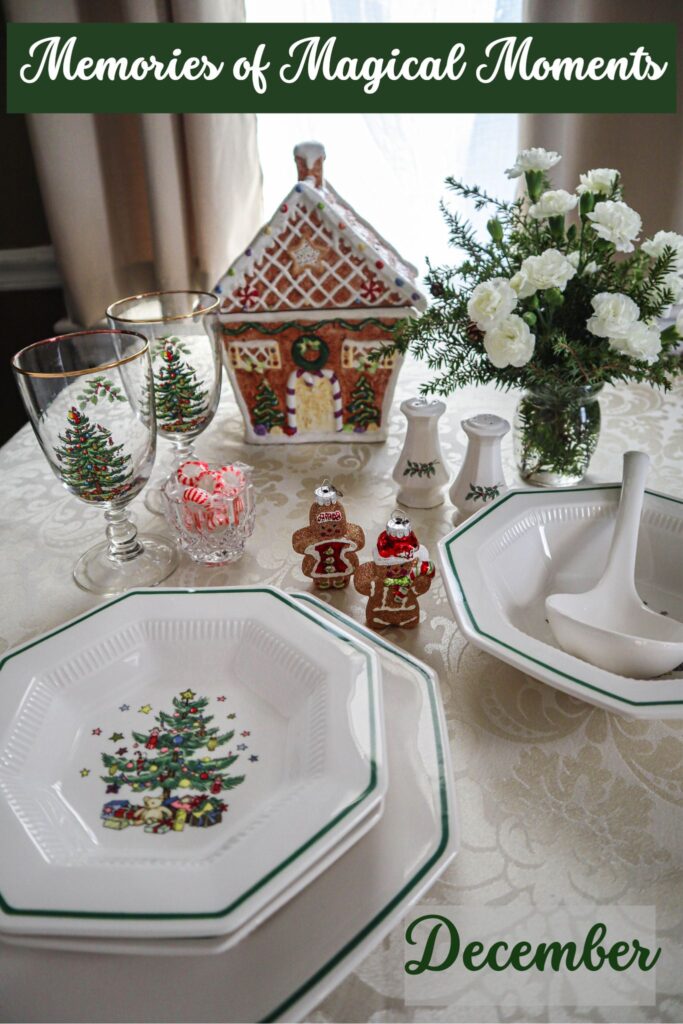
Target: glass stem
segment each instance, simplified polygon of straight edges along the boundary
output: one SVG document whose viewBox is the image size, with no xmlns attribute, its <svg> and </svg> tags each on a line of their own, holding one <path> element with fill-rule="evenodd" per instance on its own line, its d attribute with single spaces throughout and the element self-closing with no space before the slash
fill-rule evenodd
<svg viewBox="0 0 683 1024">
<path fill-rule="evenodd" d="M 185 438 L 173 441 L 174 447 L 174 463 L 176 467 L 180 466 L 183 462 L 194 459 L 193 440 Z"/>
<path fill-rule="evenodd" d="M 109 547 L 107 554 L 110 559 L 115 562 L 126 562 L 132 560 L 143 552 L 143 546 L 137 536 L 137 529 L 130 519 L 126 508 L 105 510 L 106 530 Z"/>
</svg>

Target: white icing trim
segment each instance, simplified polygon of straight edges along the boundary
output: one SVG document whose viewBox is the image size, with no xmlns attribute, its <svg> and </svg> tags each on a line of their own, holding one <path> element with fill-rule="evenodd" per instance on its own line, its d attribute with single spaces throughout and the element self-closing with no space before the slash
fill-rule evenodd
<svg viewBox="0 0 683 1024">
<path fill-rule="evenodd" d="M 303 158 L 307 167 L 312 167 L 315 162 L 319 159 L 325 160 L 326 156 L 326 152 L 324 146 L 319 142 L 314 140 L 310 140 L 299 143 L 294 147 L 293 152 L 295 158 L 299 157 Z"/>
<path fill-rule="evenodd" d="M 385 557 L 380 555 L 376 543 L 372 553 L 372 560 L 377 566 L 382 566 L 406 564 L 415 560 L 424 561 L 429 561 L 429 555 L 428 551 L 424 545 L 420 544 L 416 553 L 409 557 L 387 556 Z"/>
<path fill-rule="evenodd" d="M 236 290 L 245 286 L 247 274 L 260 278 L 255 264 L 263 257 L 265 251 L 283 230 L 297 205 L 306 215 L 315 211 L 331 235 L 338 252 L 341 233 L 338 224 L 344 222 L 343 239 L 354 248 L 354 254 L 362 259 L 367 269 L 383 282 L 390 291 L 405 295 L 407 302 L 419 309 L 427 308 L 426 298 L 416 283 L 417 269 L 401 257 L 396 250 L 347 204 L 329 184 L 319 189 L 308 179 L 299 182 L 289 193 L 271 219 L 258 233 L 242 255 L 237 258 L 218 283 L 218 289 L 227 296 L 232 296 Z M 279 267 L 292 286 L 300 290 L 300 286 L 285 267 Z M 239 312 L 242 318 L 252 315 L 248 308 Z M 402 278 L 405 283 L 398 287 L 395 282 L 396 278 Z M 344 278 L 338 278 L 341 287 L 345 282 Z M 378 261 L 384 265 L 380 268 L 375 265 Z M 282 306 L 283 311 L 292 307 Z M 364 247 L 359 253 L 359 244 Z M 270 282 L 264 282 L 269 288 Z"/>
<path fill-rule="evenodd" d="M 382 307 L 372 308 L 355 306 L 350 308 L 340 308 L 320 310 L 278 310 L 258 312 L 247 312 L 224 313 L 220 314 L 222 322 L 227 324 L 247 322 L 262 323 L 280 323 L 284 321 L 316 321 L 340 319 L 349 320 L 361 320 L 373 318 L 396 321 L 418 315 L 415 306 L 397 307 Z"/>
</svg>

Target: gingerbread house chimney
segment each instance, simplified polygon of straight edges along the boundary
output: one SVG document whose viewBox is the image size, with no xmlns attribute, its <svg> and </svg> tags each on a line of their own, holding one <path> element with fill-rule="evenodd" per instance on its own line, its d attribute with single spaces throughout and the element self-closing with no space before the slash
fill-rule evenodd
<svg viewBox="0 0 683 1024">
<path fill-rule="evenodd" d="M 323 187 L 323 164 L 326 154 L 322 144 L 315 141 L 299 143 L 294 149 L 294 154 L 298 175 L 298 181 L 310 180 L 318 189 Z"/>
</svg>

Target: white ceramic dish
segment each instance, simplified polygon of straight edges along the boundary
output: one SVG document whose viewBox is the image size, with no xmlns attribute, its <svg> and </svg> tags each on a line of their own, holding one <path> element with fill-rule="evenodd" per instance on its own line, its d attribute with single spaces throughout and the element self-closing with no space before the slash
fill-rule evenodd
<svg viewBox="0 0 683 1024">
<path fill-rule="evenodd" d="M 336 636 L 326 624 L 281 592 L 267 588 L 234 588 L 225 590 L 132 592 L 5 656 L 0 677 L 0 831 L 4 852 L 0 862 L 1 930 L 18 933 L 130 937 L 224 935 L 238 929 L 288 889 L 382 801 L 387 785 L 378 661 L 366 644 Z"/>
<path fill-rule="evenodd" d="M 39 949 L 73 953 L 156 956 L 216 955 L 227 951 L 241 942 L 273 914 L 311 883 L 380 821 L 383 811 L 383 802 L 376 807 L 294 882 L 259 912 L 252 915 L 243 926 L 225 936 L 181 939 L 169 938 L 152 939 L 92 937 L 88 936 L 78 937 L 53 934 L 22 934 L 0 933 L 0 943 L 31 949 Z"/>
<path fill-rule="evenodd" d="M 561 650 L 553 637 L 545 613 L 545 597 L 556 592 L 579 593 L 593 587 L 604 571 L 619 499 L 620 483 L 564 490 L 515 490 L 499 498 L 439 543 L 439 557 L 450 601 L 460 628 L 471 642 L 548 684 L 598 706 L 639 718 L 683 718 L 683 673 L 680 669 L 666 677 L 646 680 L 630 679 L 602 670 Z M 651 610 L 683 620 L 683 501 L 648 489 L 641 522 L 635 571 L 637 591 Z"/>
<path fill-rule="evenodd" d="M 427 667 L 309 595 L 297 595 L 305 606 L 329 617 L 329 621 L 371 643 L 381 655 L 390 782 L 381 821 L 324 873 L 236 947 L 217 958 L 200 954 L 216 940 L 176 940 L 183 966 L 175 959 L 152 959 L 143 953 L 169 949 L 168 941 L 137 942 L 133 956 L 88 956 L 5 947 L 0 961 L 0 986 L 6 1018 L 54 1021 L 215 1021 L 296 1020 L 308 1015 L 407 913 L 444 869 L 459 847 L 447 731 L 436 677 Z M 181 974 L 183 984 L 173 982 Z"/>
</svg>

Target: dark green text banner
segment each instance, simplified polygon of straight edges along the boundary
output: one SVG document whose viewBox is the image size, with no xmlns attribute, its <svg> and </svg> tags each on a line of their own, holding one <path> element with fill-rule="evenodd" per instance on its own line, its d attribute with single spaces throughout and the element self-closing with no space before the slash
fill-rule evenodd
<svg viewBox="0 0 683 1024">
<path fill-rule="evenodd" d="M 13 24 L 8 25 L 8 111 L 18 112 L 673 112 L 676 107 L 676 28 L 669 24 L 334 24 Z"/>
</svg>

